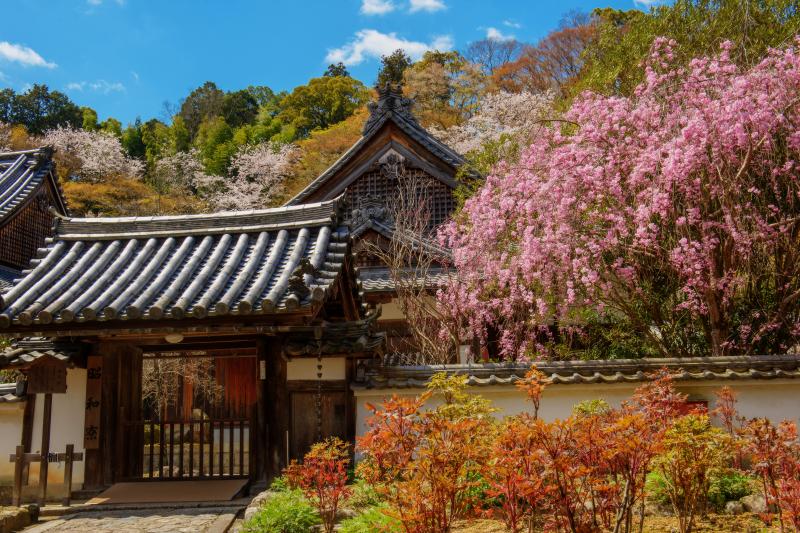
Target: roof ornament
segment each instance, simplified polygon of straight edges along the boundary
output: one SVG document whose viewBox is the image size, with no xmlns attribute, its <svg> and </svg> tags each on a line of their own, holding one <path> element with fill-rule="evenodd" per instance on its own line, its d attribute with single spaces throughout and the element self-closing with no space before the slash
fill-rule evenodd
<svg viewBox="0 0 800 533">
<path fill-rule="evenodd" d="M 318 269 L 316 269 L 308 258 L 302 258 L 293 271 L 288 283 L 289 292 L 294 294 L 302 301 L 312 292 L 306 283 L 305 276 L 308 275 L 315 277 L 319 275 Z"/>
<path fill-rule="evenodd" d="M 369 223 L 374 220 L 389 225 L 393 225 L 393 218 L 391 213 L 385 204 L 384 199 L 373 195 L 369 195 L 359 200 L 359 205 L 350 212 L 349 220 L 345 221 L 353 231 Z"/>
<path fill-rule="evenodd" d="M 368 103 L 368 108 L 370 112 L 370 116 L 363 128 L 362 134 L 365 135 L 375 127 L 386 114 L 393 114 L 411 122 L 416 125 L 417 121 L 412 112 L 413 100 L 403 96 L 401 87 L 388 82 L 377 88 L 378 92 L 378 101 Z"/>
</svg>

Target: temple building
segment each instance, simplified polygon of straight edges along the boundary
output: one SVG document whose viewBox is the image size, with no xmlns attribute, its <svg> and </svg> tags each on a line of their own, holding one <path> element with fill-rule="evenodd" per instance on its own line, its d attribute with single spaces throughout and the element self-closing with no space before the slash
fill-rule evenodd
<svg viewBox="0 0 800 533">
<path fill-rule="evenodd" d="M 19 370 L 19 382 L 0 386 L 0 452 L 62 453 L 69 444 L 84 455 L 73 476 L 73 488 L 91 494 L 123 481 L 238 479 L 258 488 L 319 440 L 334 435 L 351 442 L 365 429 L 366 402 L 377 403 L 391 394 L 416 395 L 438 369 L 466 375 L 471 385 L 502 409 L 497 416 L 527 409 L 514 384 L 530 365 L 476 362 L 456 355 L 444 366 L 397 364 L 397 346 L 408 339 L 407 322 L 389 269 L 369 251 L 402 237 L 392 211 L 404 179 L 424 183 L 432 229 L 449 219 L 455 208 L 456 176 L 465 160 L 421 127 L 410 112 L 411 102 L 388 88 L 373 105 L 360 141 L 283 207 L 249 211 L 158 217 L 74 218 L 68 215 L 47 150 L 0 154 L 0 277 L 0 335 L 15 339 L 11 347 L 0 353 L 0 369 Z M 580 400 L 601 397 L 617 404 L 654 370 L 665 366 L 678 372 L 678 384 L 697 402 L 713 403 L 713 388 L 729 382 L 737 385 L 742 413 L 780 418 L 800 413 L 800 356 L 783 357 L 555 362 L 540 366 L 553 382 L 542 401 L 542 417 L 562 417 Z M 13 474 L 13 465 L 0 462 L 0 486 Z M 430 283 L 435 286 L 443 272 L 433 267 Z M 50 471 L 54 487 L 61 479 Z"/>
</svg>

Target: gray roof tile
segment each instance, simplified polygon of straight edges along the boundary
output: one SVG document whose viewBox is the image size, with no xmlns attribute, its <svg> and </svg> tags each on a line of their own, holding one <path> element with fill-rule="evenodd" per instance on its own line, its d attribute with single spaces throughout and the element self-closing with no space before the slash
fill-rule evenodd
<svg viewBox="0 0 800 533">
<path fill-rule="evenodd" d="M 395 285 L 388 268 L 384 267 L 363 267 L 358 269 L 357 275 L 357 279 L 359 286 L 365 293 L 386 292 L 393 292 L 395 289 Z M 431 267 L 427 273 L 426 280 L 426 284 L 430 289 L 442 287 L 446 284 L 452 275 L 442 268 L 436 267 Z M 415 275 L 411 270 L 409 275 Z"/>
<path fill-rule="evenodd" d="M 15 212 L 15 210 L 36 194 L 47 179 L 52 179 L 52 150 L 48 148 L 0 153 L 0 224 Z M 58 209 L 62 214 L 66 212 L 63 196 L 57 182 L 54 179 L 53 186 L 57 193 Z"/>
<path fill-rule="evenodd" d="M 101 219 L 64 219 L 57 221 L 55 237 L 41 256 L 13 287 L 0 295 L 0 327 L 117 320 L 199 318 L 256 312 L 271 313 L 311 307 L 325 298 L 340 273 L 348 247 L 348 233 L 338 228 L 338 208 L 335 200 L 291 208 L 203 215 Z"/>
<path fill-rule="evenodd" d="M 6 368 L 23 367 L 32 363 L 43 356 L 49 356 L 68 363 L 74 357 L 82 353 L 84 346 L 69 342 L 65 342 L 39 337 L 31 337 L 16 341 L 11 347 L 0 352 L 0 369 Z"/>
<path fill-rule="evenodd" d="M 6 290 L 12 286 L 15 279 L 20 277 L 21 273 L 14 269 L 0 264 L 0 293 Z"/>
<path fill-rule="evenodd" d="M 634 383 L 648 380 L 653 373 L 661 369 L 668 369 L 677 381 L 683 381 L 800 378 L 800 355 L 786 354 L 780 355 L 683 358 L 660 358 L 619 360 L 541 361 L 535 363 L 537 368 L 547 376 L 552 384 L 591 384 Z M 531 364 L 507 363 L 460 365 L 412 366 L 396 365 L 392 355 L 388 355 L 382 365 L 370 371 L 364 388 L 418 388 L 425 387 L 432 375 L 440 371 L 467 376 L 469 386 L 510 385 L 523 378 Z"/>
<path fill-rule="evenodd" d="M 19 386 L 15 383 L 0 383 L 0 403 L 15 403 L 24 401 L 27 397 L 22 392 Z"/>
</svg>

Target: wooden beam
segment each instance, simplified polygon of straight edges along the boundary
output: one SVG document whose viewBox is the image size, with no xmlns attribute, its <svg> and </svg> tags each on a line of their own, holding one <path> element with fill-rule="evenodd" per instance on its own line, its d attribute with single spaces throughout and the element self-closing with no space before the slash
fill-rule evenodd
<svg viewBox="0 0 800 533">
<path fill-rule="evenodd" d="M 52 393 L 45 393 L 44 399 L 42 433 L 41 450 L 41 459 L 39 475 L 39 492 L 38 501 L 40 508 L 45 505 L 46 499 L 49 458 L 51 423 L 52 407 Z"/>
<path fill-rule="evenodd" d="M 211 317 L 201 320 L 195 318 L 150 320 L 146 319 L 128 320 L 112 320 L 104 322 L 71 323 L 61 324 L 34 324 L 26 326 L 15 323 L 2 330 L 2 333 L 18 337 L 29 336 L 46 336 L 77 337 L 113 335 L 121 336 L 138 335 L 161 335 L 169 333 L 179 333 L 188 334 L 195 333 L 266 334 L 275 333 L 281 326 L 301 325 L 318 313 L 321 303 L 301 308 L 296 312 L 280 312 L 273 314 L 254 313 L 249 315 L 233 315 L 221 317 Z"/>
</svg>

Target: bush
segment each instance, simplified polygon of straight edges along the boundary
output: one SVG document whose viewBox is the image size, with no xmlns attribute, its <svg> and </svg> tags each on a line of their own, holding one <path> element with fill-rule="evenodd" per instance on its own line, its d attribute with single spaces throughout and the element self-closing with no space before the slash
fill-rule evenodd
<svg viewBox="0 0 800 533">
<path fill-rule="evenodd" d="M 670 506 L 670 500 L 667 492 L 666 481 L 662 474 L 656 471 L 653 471 L 647 474 L 647 475 L 645 488 L 648 500 L 663 506 Z"/>
<path fill-rule="evenodd" d="M 266 501 L 260 510 L 250 519 L 243 524 L 241 533 L 307 533 L 321 521 L 315 510 L 299 490 L 287 490 L 276 494 Z"/>
<path fill-rule="evenodd" d="M 726 502 L 738 500 L 743 497 L 753 493 L 753 479 L 746 475 L 739 472 L 732 472 L 714 476 L 713 475 L 707 497 L 710 504 L 718 511 L 723 509 Z M 670 506 L 670 501 L 665 478 L 658 472 L 649 472 L 647 478 L 646 489 L 649 500 L 664 506 Z"/>
<path fill-rule="evenodd" d="M 270 486 L 270 490 L 276 492 L 285 492 L 291 490 L 288 481 L 285 476 L 275 477 Z"/>
<path fill-rule="evenodd" d="M 339 533 L 371 533 L 376 531 L 380 531 L 386 533 L 390 533 L 403 531 L 400 521 L 386 514 L 384 511 L 388 507 L 384 504 L 368 508 L 365 512 L 355 517 L 343 521 L 340 526 Z"/>
<path fill-rule="evenodd" d="M 347 469 L 350 461 L 348 448 L 347 444 L 333 436 L 326 441 L 314 444 L 304 458 L 302 463 L 293 462 L 285 471 L 285 475 L 291 487 L 301 489 L 303 493 L 315 506 L 322 519 L 326 533 L 333 533 L 337 512 L 340 505 L 350 494 L 351 490 L 347 485 L 348 478 Z"/>
<path fill-rule="evenodd" d="M 716 509 L 721 510 L 727 501 L 735 501 L 745 496 L 752 494 L 753 491 L 752 486 L 753 480 L 746 475 L 739 472 L 733 472 L 717 476 L 712 480 L 708 495 L 708 500 Z"/>
<path fill-rule="evenodd" d="M 383 503 L 383 499 L 374 487 L 362 479 L 357 478 L 352 486 L 352 492 L 346 503 L 347 507 L 357 512 L 362 512 L 368 510 L 373 507 L 379 506 Z"/>
</svg>

